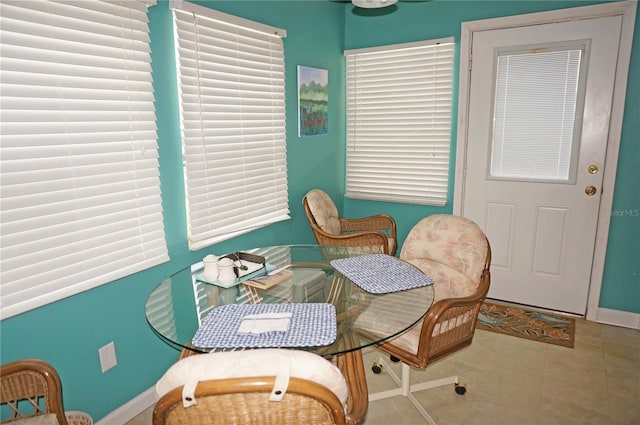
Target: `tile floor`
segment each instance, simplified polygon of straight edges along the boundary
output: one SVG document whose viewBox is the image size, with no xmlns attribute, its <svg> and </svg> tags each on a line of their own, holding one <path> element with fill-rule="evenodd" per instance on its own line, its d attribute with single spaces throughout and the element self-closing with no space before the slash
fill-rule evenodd
<svg viewBox="0 0 640 425">
<path fill-rule="evenodd" d="M 431 389 L 416 393 L 417 398 L 439 425 L 572 425 L 640 425 L 640 331 L 594 323 L 577 319 L 575 349 L 566 348 L 478 330 L 471 346 L 428 366 L 425 371 L 412 370 L 412 383 L 457 374 L 467 387 L 467 393 L 463 396 L 456 395 L 451 386 Z M 425 423 L 408 400 L 400 396 L 370 403 L 365 425 L 382 425 L 421 424 Z M 394 387 L 393 381 L 384 372 L 377 376 L 368 371 L 367 381 L 371 393 Z M 126 425 L 151 425 L 151 407 Z M 381 355 L 376 350 L 365 350 L 365 365 L 367 369 Z M 400 365 L 391 366 L 399 371 Z"/>
</svg>

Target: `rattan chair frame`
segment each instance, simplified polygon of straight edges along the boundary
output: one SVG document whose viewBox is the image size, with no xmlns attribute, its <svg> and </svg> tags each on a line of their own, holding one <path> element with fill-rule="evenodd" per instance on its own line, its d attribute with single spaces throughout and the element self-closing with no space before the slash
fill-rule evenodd
<svg viewBox="0 0 640 425">
<path fill-rule="evenodd" d="M 305 195 L 303 199 L 303 204 L 304 210 L 318 244 L 322 245 L 352 247 L 374 247 L 381 246 L 383 254 L 396 255 L 398 245 L 397 241 L 396 224 L 395 220 L 391 216 L 384 214 L 379 214 L 366 217 L 351 219 L 342 217 L 338 217 L 340 225 L 340 234 L 332 234 L 322 230 L 312 213 Z M 389 251 L 389 241 L 390 237 L 393 241 L 393 248 Z"/>
<path fill-rule="evenodd" d="M 61 380 L 55 368 L 45 361 L 38 359 L 24 359 L 8 363 L 0 366 L 0 405 L 7 405 L 13 417 L 1 423 L 10 422 L 14 420 L 49 414 L 55 414 L 59 425 L 68 425 L 63 404 Z"/>
<path fill-rule="evenodd" d="M 174 389 L 160 398 L 153 411 L 153 425 L 171 425 L 196 424 L 217 425 L 240 424 L 251 425 L 274 424 L 282 425 L 291 424 L 333 424 L 342 425 L 346 423 L 344 407 L 333 392 L 321 385 L 309 380 L 291 377 L 283 400 L 276 402 L 269 401 L 269 396 L 275 384 L 275 376 L 266 376 L 200 381 L 195 390 L 196 405 L 184 409 L 182 399 L 182 386 Z"/>
<path fill-rule="evenodd" d="M 365 417 L 368 409 L 368 390 L 361 349 L 352 349 L 348 348 L 359 345 L 353 340 L 360 337 L 349 333 L 339 333 L 345 345 L 345 352 L 334 356 L 335 365 L 339 368 L 346 380 L 349 391 L 346 408 L 346 424 L 351 425 L 360 424 Z M 180 353 L 179 360 L 183 359 L 190 356 L 203 354 L 188 348 L 184 348 Z"/>
</svg>

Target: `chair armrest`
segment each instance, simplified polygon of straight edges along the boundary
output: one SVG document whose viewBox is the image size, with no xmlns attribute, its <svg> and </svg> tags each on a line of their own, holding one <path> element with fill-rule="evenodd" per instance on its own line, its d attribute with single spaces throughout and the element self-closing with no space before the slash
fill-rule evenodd
<svg viewBox="0 0 640 425">
<path fill-rule="evenodd" d="M 381 214 L 372 216 L 354 219 L 344 218 L 343 217 L 339 218 L 342 232 L 370 231 L 382 231 L 389 232 L 387 235 L 395 237 L 396 233 L 396 225 L 395 221 L 391 216 L 384 214 Z"/>
<path fill-rule="evenodd" d="M 392 240 L 393 241 L 390 251 L 388 247 L 383 252 L 389 255 L 395 255 L 398 247 L 396 229 L 396 222 L 391 216 L 384 214 L 379 214 L 371 216 L 355 219 L 339 218 L 342 235 L 346 234 L 368 232 L 377 232 Z"/>
<path fill-rule="evenodd" d="M 477 292 L 473 296 L 443 299 L 433 304 L 424 319 L 420 337 L 420 341 L 418 349 L 418 357 L 428 358 L 428 362 L 436 360 L 471 343 L 475 330 L 479 309 L 489 289 L 490 275 L 489 269 L 484 269 Z M 428 351 L 428 355 L 421 356 L 421 351 Z"/>
<path fill-rule="evenodd" d="M 313 231 L 320 246 L 321 245 L 328 245 L 345 247 L 360 248 L 362 253 L 382 253 L 389 254 L 388 239 L 383 233 L 376 231 L 372 231 L 357 233 L 339 235 L 335 235 L 325 232 L 318 228 Z"/>
</svg>

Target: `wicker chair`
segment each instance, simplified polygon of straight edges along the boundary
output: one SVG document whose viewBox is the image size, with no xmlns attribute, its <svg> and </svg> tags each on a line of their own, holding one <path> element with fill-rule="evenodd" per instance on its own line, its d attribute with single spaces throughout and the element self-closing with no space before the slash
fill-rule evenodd
<svg viewBox="0 0 640 425">
<path fill-rule="evenodd" d="M 68 425 L 64 411 L 61 382 L 59 376 L 54 368 L 46 362 L 38 359 L 26 359 L 12 362 L 0 366 L 0 386 L 1 390 L 0 403 L 3 407 L 6 405 L 11 413 L 12 418 L 5 421 L 9 423 L 15 420 L 38 420 L 38 424 L 53 424 Z"/>
<path fill-rule="evenodd" d="M 336 206 L 329 196 L 323 190 L 313 189 L 306 194 L 303 199 L 303 204 L 305 212 L 315 237 L 319 245 L 326 245 L 357 248 L 359 253 L 376 252 L 395 255 L 397 248 L 396 223 L 392 217 L 382 214 L 356 219 L 348 219 L 339 216 Z"/>
<path fill-rule="evenodd" d="M 172 366 L 156 385 L 158 401 L 153 412 L 153 425 L 214 424 L 345 424 L 345 409 L 348 391 L 344 378 L 336 366 L 319 356 L 305 351 L 279 349 L 257 349 L 243 351 L 221 352 L 185 357 Z"/>
<path fill-rule="evenodd" d="M 457 351 L 471 344 L 480 307 L 489 289 L 491 254 L 490 244 L 482 230 L 474 223 L 466 218 L 442 214 L 427 217 L 414 226 L 402 247 L 400 258 L 417 267 L 434 279 L 434 302 L 424 319 L 400 336 L 379 345 L 379 349 L 402 362 L 402 378 L 397 377 L 383 359 L 372 368 L 376 374 L 386 369 L 400 387 L 391 390 L 369 395 L 369 402 L 399 395 L 405 395 L 429 423 L 436 423 L 411 393 L 454 383 L 456 393 L 463 395 L 467 389 L 458 385 L 458 376 L 410 385 L 410 367 L 424 369 L 430 363 Z M 365 335 L 376 333 L 364 323 L 355 323 Z"/>
</svg>

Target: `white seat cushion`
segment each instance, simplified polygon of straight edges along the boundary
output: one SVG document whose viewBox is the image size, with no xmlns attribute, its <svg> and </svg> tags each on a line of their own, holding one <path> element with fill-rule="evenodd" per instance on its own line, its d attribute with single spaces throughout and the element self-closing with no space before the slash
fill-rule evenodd
<svg viewBox="0 0 640 425">
<path fill-rule="evenodd" d="M 58 425 L 59 423 L 55 414 L 41 414 L 43 415 L 38 415 L 20 419 L 15 420 L 10 422 L 11 425 Z"/>
<path fill-rule="evenodd" d="M 320 356 L 306 351 L 282 349 L 254 349 L 252 350 L 225 352 L 215 352 L 187 357 L 172 365 L 156 385 L 156 395 L 158 399 L 173 389 L 194 381 L 199 381 L 257 376 L 276 376 L 282 364 L 289 364 L 289 376 L 305 379 L 319 383 L 333 392 L 345 406 L 348 395 L 348 387 L 342 374 L 336 366 Z"/>
</svg>

